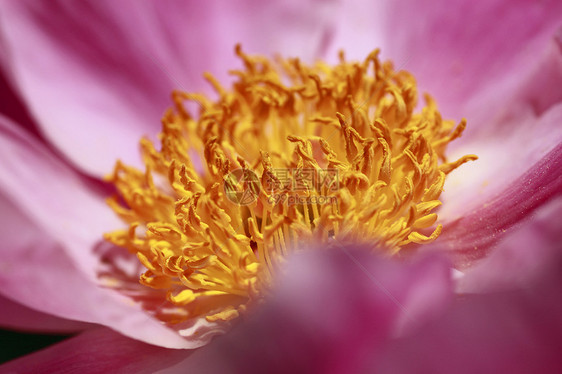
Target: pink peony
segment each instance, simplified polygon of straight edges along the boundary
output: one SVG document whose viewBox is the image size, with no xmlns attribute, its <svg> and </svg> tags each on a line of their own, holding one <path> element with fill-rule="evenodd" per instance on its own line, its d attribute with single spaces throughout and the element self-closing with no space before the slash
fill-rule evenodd
<svg viewBox="0 0 562 374">
<path fill-rule="evenodd" d="M 557 372 L 562 368 L 557 356 L 561 348 L 562 308 L 556 287 L 561 277 L 562 105 L 562 7 L 558 2 L 492 1 L 476 7 L 469 1 L 402 1 L 368 4 L 361 2 L 247 2 L 206 2 L 64 2 L 5 1 L 0 3 L 0 60 L 4 77 L 0 123 L 0 197 L 3 245 L 0 260 L 0 323 L 5 327 L 30 331 L 81 331 L 77 337 L 1 366 L 4 372 L 116 371 L 127 372 L 183 371 L 376 372 Z M 363 58 L 376 46 L 400 68 L 413 72 L 421 88 L 435 96 L 446 118 L 467 118 L 469 126 L 462 138 L 453 144 L 451 159 L 473 152 L 480 160 L 452 173 L 446 182 L 439 218 L 445 229 L 433 244 L 403 251 L 400 260 L 380 258 L 354 247 L 343 247 L 338 251 L 309 251 L 292 256 L 272 295 L 248 318 L 204 348 L 188 351 L 209 341 L 205 334 L 180 336 L 132 300 L 100 281 L 98 273 L 104 259 L 103 234 L 122 226 L 104 201 L 114 190 L 99 179 L 110 172 L 117 158 L 138 166 L 138 140 L 144 135 L 155 138 L 172 89 L 206 90 L 201 75 L 207 70 L 226 83 L 226 70 L 238 66 L 231 48 L 240 41 L 250 53 L 296 55 L 306 62 L 319 58 L 334 60 L 340 47 L 348 58 Z"/>
</svg>

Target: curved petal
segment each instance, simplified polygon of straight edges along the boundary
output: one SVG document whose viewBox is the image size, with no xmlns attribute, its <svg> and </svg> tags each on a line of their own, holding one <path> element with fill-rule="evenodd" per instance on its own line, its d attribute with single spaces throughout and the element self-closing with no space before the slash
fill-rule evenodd
<svg viewBox="0 0 562 374">
<path fill-rule="evenodd" d="M 467 270 L 465 274 L 458 280 L 457 291 L 461 293 L 481 292 L 495 292 L 525 287 L 541 278 L 545 272 L 551 270 L 552 266 L 557 266 L 557 259 L 562 256 L 562 198 L 559 197 L 533 214 L 528 221 L 523 223 L 502 241 L 498 245 L 490 255 Z"/>
<path fill-rule="evenodd" d="M 2 241 L 0 248 L 0 282 L 2 286 L 0 294 L 37 311 L 68 319 L 106 325 L 130 337 L 163 346 L 176 348 L 191 347 L 201 345 L 197 337 L 191 337 L 192 341 L 182 339 L 179 335 L 148 315 L 128 299 L 86 277 L 75 265 L 62 248 L 50 236 L 27 217 L 2 194 L 0 194 L 0 234 Z"/>
<path fill-rule="evenodd" d="M 188 352 L 180 350 L 172 350 L 153 346 L 126 338 L 108 329 L 98 329 L 85 332 L 77 336 L 42 350 L 0 366 L 0 371 L 7 373 L 35 373 L 39 372 L 60 373 L 96 373 L 109 372 L 150 374 L 174 364 L 186 356 Z"/>
<path fill-rule="evenodd" d="M 35 140 L 9 121 L 0 116 L 0 195 L 5 206 L 0 217 L 6 223 L 1 227 L 6 246 L 1 248 L 4 262 L 3 275 L 7 286 L 1 290 L 5 295 L 30 307 L 65 318 L 107 325 L 124 334 L 150 343 L 177 348 L 200 346 L 208 340 L 206 336 L 190 336 L 184 339 L 175 332 L 165 327 L 142 310 L 140 305 L 110 289 L 100 286 L 97 274 L 101 254 L 94 252 L 104 232 L 121 226 L 99 195 L 94 193 L 84 179 L 75 174 Z M 13 240 L 15 251 L 7 244 L 8 239 Z"/>
<path fill-rule="evenodd" d="M 536 169 L 539 164 L 548 167 L 549 173 L 555 174 L 560 173 L 560 169 L 540 161 L 562 144 L 562 103 L 552 107 L 539 117 L 531 116 L 515 118 L 504 122 L 499 126 L 495 126 L 492 134 L 483 134 L 475 141 L 467 143 L 451 154 L 451 159 L 456 159 L 465 154 L 476 154 L 480 158 L 474 162 L 465 164 L 460 168 L 454 171 L 448 176 L 442 196 L 443 204 L 439 214 L 442 220 L 451 221 L 463 216 L 475 209 L 479 209 L 484 204 L 489 204 L 499 195 L 504 195 L 503 191 L 518 180 L 521 184 L 523 174 Z M 528 196 L 532 196 L 534 191 L 530 190 Z"/>
<path fill-rule="evenodd" d="M 525 125 L 527 118 L 534 119 L 538 118 L 562 102 L 562 92 L 559 88 L 562 84 L 562 19 L 557 32 L 549 39 L 544 40 L 543 47 L 534 57 L 533 61 L 526 67 L 498 79 L 481 90 L 471 98 L 467 97 L 464 112 L 459 114 L 470 118 L 466 133 L 456 145 L 475 141 L 479 138 L 494 136 L 508 136 L 514 128 L 518 129 Z"/>
<path fill-rule="evenodd" d="M 443 109 L 446 117 L 460 118 L 466 116 L 472 122 L 471 113 L 465 113 L 465 109 L 472 98 L 488 91 L 494 93 L 495 111 L 502 106 L 511 95 L 505 82 L 520 79 L 534 69 L 549 41 L 562 24 L 562 3 L 556 0 L 549 0 L 540 2 L 495 0 L 477 4 L 467 0 L 451 1 L 441 0 L 405 1 L 390 2 L 385 27 L 389 55 L 394 59 L 408 61 L 405 68 L 413 72 L 423 89 L 435 96 Z M 477 112 L 483 112 L 483 108 L 473 107 Z"/>
<path fill-rule="evenodd" d="M 505 236 L 519 223 L 528 218 L 536 209 L 555 197 L 560 195 L 562 191 L 562 143 L 558 146 L 498 195 L 477 207 L 462 217 L 446 225 L 440 237 L 432 246 L 449 251 L 455 260 L 457 266 L 462 268 L 470 266 L 472 262 L 484 256 Z M 558 219 L 553 223 L 560 227 L 561 223 Z"/>
<path fill-rule="evenodd" d="M 398 340 L 369 366 L 369 372 L 398 374 L 423 373 L 457 373 L 461 374 L 482 373 L 561 373 L 562 363 L 560 359 L 562 328 L 562 301 L 559 288 L 562 281 L 562 259 L 559 255 L 549 272 L 544 273 L 541 280 L 516 291 L 494 293 L 482 295 L 465 295 L 439 319 L 421 329 L 414 335 Z"/>
<path fill-rule="evenodd" d="M 342 247 L 341 249 L 310 251 L 292 256 L 273 295 L 262 308 L 229 333 L 217 339 L 209 345 L 195 352 L 181 363 L 163 372 L 174 373 L 189 371 L 230 373 L 253 372 L 277 372 L 281 373 L 298 372 L 355 373 L 368 358 L 377 356 L 381 346 L 392 334 L 392 330 L 402 314 L 414 319 L 423 317 L 417 314 L 418 309 L 410 301 L 412 292 L 421 291 L 415 286 L 423 283 L 423 294 L 429 297 L 434 292 L 447 298 L 448 292 L 442 294 L 442 282 L 448 283 L 448 263 L 436 258 L 427 259 L 407 265 L 373 256 L 368 251 Z M 445 274 L 444 279 L 435 278 L 435 274 Z M 430 297 L 425 302 L 430 304 L 436 298 Z"/>
<path fill-rule="evenodd" d="M 39 133 L 26 110 L 24 106 L 8 83 L 8 82 L 0 67 L 0 114 L 8 117 L 20 124 L 33 133 Z M 3 47 L 0 43 L 0 49 Z"/>
<path fill-rule="evenodd" d="M 97 258 L 93 251 L 94 244 L 101 240 L 103 233 L 118 228 L 122 225 L 106 205 L 103 196 L 95 191 L 87 179 L 81 177 L 48 150 L 43 144 L 7 119 L 0 116 L 0 191 L 11 200 L 37 225 L 60 243 L 65 243 L 65 249 L 81 270 L 92 279 L 96 277 L 95 266 Z"/>
<path fill-rule="evenodd" d="M 90 328 L 92 325 L 86 323 L 64 319 L 60 318 L 31 309 L 0 295 L 0 327 L 9 329 L 28 332 L 49 333 L 71 333 L 81 331 Z M 4 278 L 1 274 L 0 278 Z"/>
<path fill-rule="evenodd" d="M 0 2 L 2 37 L 7 49 L 7 68 L 11 80 L 49 140 L 82 169 L 95 175 L 104 175 L 111 171 L 117 157 L 131 164 L 138 163 L 138 141 L 143 134 L 153 136 L 159 131 L 161 115 L 173 102 L 168 98 L 173 89 L 199 91 L 204 87 L 202 73 L 208 70 L 224 80 L 227 70 L 240 66 L 233 53 L 234 44 L 241 41 L 250 52 L 282 52 L 310 58 L 321 52 L 329 38 L 330 19 L 334 9 L 332 1 L 324 2 L 316 1 L 264 2 L 249 0 L 239 2 L 191 1 L 122 1 L 118 3 L 109 0 L 72 2 L 64 1 L 40 2 L 19 0 Z"/>
</svg>

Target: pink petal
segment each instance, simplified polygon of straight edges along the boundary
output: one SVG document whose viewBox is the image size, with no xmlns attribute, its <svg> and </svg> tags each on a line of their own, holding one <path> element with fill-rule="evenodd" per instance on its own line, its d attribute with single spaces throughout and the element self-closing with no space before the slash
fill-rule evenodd
<svg viewBox="0 0 562 374">
<path fill-rule="evenodd" d="M 178 350 L 172 350 L 153 346 L 126 338 L 108 329 L 97 329 L 85 332 L 78 336 L 69 339 L 40 351 L 15 360 L 0 366 L 0 371 L 4 373 L 109 373 L 145 373 L 150 374 L 174 364 L 187 355 L 186 351 Z"/>
<path fill-rule="evenodd" d="M 332 3 L 315 1 L 265 2 L 247 0 L 240 2 L 128 1 L 116 3 L 111 0 L 70 2 L 63 1 L 41 2 L 16 0 L 1 2 L 2 38 L 8 51 L 5 61 L 11 80 L 49 140 L 82 169 L 95 175 L 104 175 L 111 171 L 116 159 L 120 158 L 129 163 L 138 163 L 138 141 L 143 134 L 153 136 L 159 131 L 161 114 L 172 104 L 170 94 L 174 88 L 198 92 L 204 87 L 202 75 L 207 70 L 224 79 L 227 70 L 238 67 L 233 51 L 234 43 L 243 42 L 249 52 L 282 52 L 310 59 L 321 52 L 329 38 L 330 17 L 334 10 Z"/>
<path fill-rule="evenodd" d="M 93 246 L 102 239 L 103 233 L 118 228 L 122 225 L 105 203 L 104 198 L 86 178 L 81 177 L 54 155 L 40 142 L 21 129 L 14 123 L 0 116 L 0 190 L 43 230 L 61 243 L 68 244 L 65 248 L 82 271 L 94 280 L 95 276 L 95 265 L 97 258 L 93 251 Z"/>
<path fill-rule="evenodd" d="M 539 118 L 553 107 L 562 102 L 562 92 L 559 88 L 562 83 L 562 19 L 560 21 L 559 27 L 555 34 L 543 42 L 542 49 L 537 51 L 528 67 L 507 74 L 481 90 L 471 98 L 467 98 L 464 113 L 459 114 L 469 118 L 469 126 L 465 135 L 460 142 L 476 141 L 476 137 L 499 135 L 504 136 L 509 135 L 513 127 L 522 127 L 516 123 L 525 123 L 525 118 Z"/>
<path fill-rule="evenodd" d="M 562 373 L 562 361 L 559 356 L 562 349 L 562 301 L 559 288 L 562 281 L 562 258 L 559 252 L 555 262 L 550 266 L 540 281 L 516 291 L 494 293 L 482 295 L 465 295 L 439 319 L 419 330 L 412 336 L 400 339 L 382 355 L 382 359 L 375 358 L 369 368 L 368 372 L 400 374 L 404 373 L 456 373 L 460 374 L 477 373 Z"/>
<path fill-rule="evenodd" d="M 505 190 L 511 185 L 523 182 L 523 174 L 537 170 L 538 164 L 549 168 L 549 173 L 560 173 L 558 169 L 540 160 L 545 160 L 562 142 L 562 103 L 552 107 L 540 116 L 521 116 L 502 123 L 493 127 L 490 134 L 481 133 L 479 137 L 465 144 L 451 153 L 451 159 L 456 159 L 465 154 L 475 154 L 479 157 L 477 161 L 465 164 L 450 174 L 447 179 L 442 196 L 443 204 L 440 214 L 442 220 L 451 221 L 465 215 L 475 209 L 479 209 L 485 204 L 489 204 L 498 196 L 505 196 Z M 529 196 L 533 196 L 533 190 L 529 190 Z M 554 162 L 555 158 L 550 157 L 550 162 Z"/>
<path fill-rule="evenodd" d="M 447 263 L 437 258 L 426 259 L 416 263 L 406 265 L 373 256 L 363 249 L 342 248 L 332 250 L 301 253 L 292 257 L 275 292 L 263 307 L 247 317 L 242 324 L 226 335 L 218 338 L 208 346 L 197 351 L 183 362 L 165 372 L 174 373 L 189 371 L 227 373 L 249 372 L 254 373 L 267 372 L 354 373 L 371 357 L 376 357 L 383 342 L 391 336 L 398 319 L 404 315 L 412 319 L 423 319 L 414 303 L 412 293 L 421 291 L 429 304 L 437 299 L 446 299 L 450 292 L 443 292 L 442 282 L 450 286 Z M 423 290 L 416 286 L 423 284 Z"/>
<path fill-rule="evenodd" d="M 390 2 L 385 31 L 387 51 L 390 56 L 398 61 L 408 61 L 405 68 L 413 72 L 423 90 L 435 95 L 447 117 L 468 117 L 470 124 L 472 113 L 463 112 L 470 99 L 484 92 L 494 92 L 495 110 L 507 102 L 511 95 L 509 91 L 499 92 L 505 80 L 521 79 L 531 72 L 551 38 L 562 24 L 562 2 L 555 0 L 549 0 L 540 2 L 495 0 L 477 4 L 467 0 L 444 1 L 425 0 Z M 476 111 L 483 112 L 482 108 L 472 107 Z"/>
<path fill-rule="evenodd" d="M 348 0 L 342 2 L 338 10 L 338 21 L 335 26 L 333 33 L 333 39 L 325 56 L 328 61 L 337 62 L 339 51 L 344 51 L 346 58 L 350 60 L 364 60 L 368 54 L 377 48 L 381 49 L 383 58 L 388 58 L 388 49 L 386 45 L 386 33 L 390 31 L 385 28 L 386 24 L 385 19 L 388 17 L 387 12 L 388 4 L 384 1 L 376 1 Z M 395 60 L 396 67 L 400 69 L 405 61 Z"/>
<path fill-rule="evenodd" d="M 63 319 L 28 308 L 7 298 L 0 295 L 0 327 L 13 330 L 34 332 L 51 333 L 71 333 L 87 329 L 93 326 L 86 323 Z M 0 275 L 0 279 L 4 277 Z"/>
<path fill-rule="evenodd" d="M 119 226 L 109 209 L 105 207 L 102 199 L 91 192 L 84 179 L 74 174 L 40 144 L 7 120 L 0 117 L 0 200 L 2 211 L 0 228 L 3 241 L 0 271 L 1 289 L 2 294 L 31 308 L 64 318 L 106 325 L 128 336 L 162 346 L 180 348 L 199 346 L 207 342 L 208 336 L 191 336 L 185 339 L 155 320 L 129 299 L 100 284 L 96 273 L 99 257 L 93 250 L 113 221 L 113 229 Z"/>
<path fill-rule="evenodd" d="M 536 209 L 560 194 L 562 190 L 562 143 L 498 195 L 472 210 L 464 216 L 446 225 L 440 238 L 432 245 L 441 249 L 451 251 L 452 256 L 456 258 L 456 265 L 462 268 L 470 266 L 472 262 L 484 256 L 519 223 L 530 216 Z M 561 222 L 556 219 L 553 223 L 560 227 Z"/>
<path fill-rule="evenodd" d="M 557 260 L 562 253 L 562 220 L 562 198 L 560 197 L 540 209 L 507 236 L 498 245 L 489 256 L 470 268 L 458 282 L 458 292 L 464 293 L 475 292 L 493 292 L 521 288 L 542 278 L 543 274 L 553 266 L 557 266 Z"/>
<path fill-rule="evenodd" d="M 185 340 L 142 311 L 140 307 L 111 289 L 104 287 L 87 278 L 75 265 L 62 248 L 46 233 L 39 228 L 0 193 L 0 206 L 2 213 L 0 220 L 2 243 L 0 261 L 0 294 L 38 311 L 63 318 L 106 325 L 128 336 L 158 345 L 177 348 L 198 346 L 202 344 L 197 337 L 190 341 Z"/>
</svg>

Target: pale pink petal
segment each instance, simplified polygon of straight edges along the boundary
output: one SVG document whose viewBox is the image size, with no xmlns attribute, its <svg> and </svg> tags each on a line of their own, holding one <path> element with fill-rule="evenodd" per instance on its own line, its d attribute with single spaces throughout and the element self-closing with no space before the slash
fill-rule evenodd
<svg viewBox="0 0 562 374">
<path fill-rule="evenodd" d="M 478 292 L 490 292 L 507 290 L 523 287 L 540 279 L 544 273 L 550 270 L 554 266 L 558 266 L 556 261 L 562 254 L 562 198 L 559 197 L 536 212 L 500 242 L 491 254 L 467 270 L 464 275 L 458 281 L 457 289 L 459 293 Z"/>
<path fill-rule="evenodd" d="M 8 120 L 0 118 L 0 189 L 4 207 L 1 217 L 5 222 L 1 227 L 5 246 L 1 247 L 2 257 L 3 294 L 27 306 L 62 317 L 107 325 L 131 337 L 168 347 L 195 347 L 206 343 L 209 338 L 205 334 L 190 336 L 184 340 L 175 332 L 165 327 L 142 310 L 140 305 L 111 289 L 101 287 L 98 277 L 100 254 L 95 252 L 101 242 L 103 233 L 121 226 L 100 195 L 93 192 L 90 185 L 46 150 L 42 144 L 32 138 Z M 7 242 L 13 239 L 13 249 Z"/>
<path fill-rule="evenodd" d="M 387 42 L 385 33 L 392 32 L 386 29 L 385 19 L 388 17 L 387 12 L 389 2 L 385 1 L 346 0 L 342 2 L 338 10 L 338 21 L 333 31 L 333 39 L 324 57 L 329 61 L 337 62 L 339 51 L 343 51 L 347 59 L 354 60 L 362 60 L 366 58 L 368 54 L 377 48 L 381 50 L 383 58 L 388 58 L 389 54 L 388 47 L 384 44 Z M 396 66 L 400 70 L 405 61 L 395 60 Z"/>
<path fill-rule="evenodd" d="M 514 183 L 522 183 L 522 175 L 537 169 L 538 162 L 554 174 L 560 173 L 559 169 L 541 161 L 562 143 L 562 103 L 552 107 L 540 116 L 521 116 L 501 123 L 501 127 L 497 126 L 487 134 L 482 133 L 479 137 L 452 152 L 450 158 L 454 160 L 465 154 L 476 154 L 480 159 L 463 165 L 448 176 L 442 196 L 443 206 L 439 213 L 442 220 L 451 221 L 468 214 L 472 211 L 492 202 L 497 196 L 505 196 L 504 190 Z M 530 190 L 528 197 L 533 196 L 534 191 Z"/>
<path fill-rule="evenodd" d="M 562 92 L 559 88 L 562 84 L 562 19 L 560 26 L 554 35 L 544 41 L 541 50 L 537 52 L 529 66 L 510 73 L 488 85 L 472 97 L 466 97 L 464 111 L 458 115 L 469 118 L 469 127 L 459 143 L 474 142 L 483 137 L 490 137 L 494 136 L 509 137 L 511 131 L 523 127 L 528 119 L 539 118 L 562 101 Z"/>
<path fill-rule="evenodd" d="M 562 143 L 553 150 L 499 194 L 468 212 L 462 217 L 446 224 L 440 237 L 426 249 L 433 247 L 448 251 L 455 260 L 457 266 L 464 268 L 470 266 L 476 260 L 489 253 L 492 248 L 521 222 L 529 218 L 536 209 L 562 193 Z M 552 222 L 560 228 L 562 223 L 559 219 Z"/>
<path fill-rule="evenodd" d="M 437 243 L 447 241 L 446 246 L 458 254 L 459 265 L 464 267 L 486 254 L 511 227 L 524 219 L 538 207 L 560 192 L 562 168 L 560 164 L 560 149 L 562 142 L 562 104 L 553 103 L 561 98 L 558 81 L 562 82 L 562 57 L 560 44 L 556 44 L 544 57 L 534 73 L 518 82 L 511 95 L 511 105 L 494 104 L 493 98 L 488 98 L 490 105 L 497 105 L 496 116 L 485 126 L 468 133 L 466 141 L 451 154 L 451 160 L 472 152 L 480 157 L 478 161 L 461 166 L 448 177 L 442 197 L 444 204 L 439 213 L 445 225 L 444 235 Z M 483 112 L 491 113 L 491 109 L 482 107 Z M 496 97 L 502 93 L 495 92 Z"/>
<path fill-rule="evenodd" d="M 192 370 L 196 372 L 239 373 L 243 372 L 258 373 L 264 372 L 275 373 L 306 372 L 331 373 L 352 373 L 357 371 L 365 361 L 377 356 L 381 346 L 392 335 L 395 326 L 401 316 L 415 319 L 427 317 L 412 302 L 412 293 L 420 292 L 427 297 L 426 304 L 436 300 L 432 293 L 446 299 L 449 292 L 444 292 L 442 283 L 449 284 L 448 263 L 436 258 L 427 259 L 411 264 L 403 264 L 373 256 L 364 249 L 341 248 L 330 250 L 311 251 L 293 256 L 272 296 L 263 307 L 251 314 L 234 330 L 198 351 L 181 363 L 165 372 L 176 373 Z M 434 274 L 444 274 L 443 278 Z"/>
<path fill-rule="evenodd" d="M 83 273 L 95 280 L 95 265 L 98 260 L 93 250 L 94 245 L 101 240 L 103 233 L 118 228 L 122 225 L 105 203 L 104 198 L 86 178 L 81 177 L 54 155 L 40 142 L 9 120 L 0 116 L 0 189 L 5 196 L 12 201 L 43 230 L 59 242 L 65 244 L 65 249 Z"/>
<path fill-rule="evenodd" d="M 504 82 L 523 79 L 533 70 L 556 31 L 562 24 L 562 2 L 555 0 L 549 0 L 537 2 L 522 0 L 511 1 L 497 0 L 476 3 L 468 0 L 424 0 L 420 1 L 397 1 L 389 3 L 385 26 L 387 54 L 397 61 L 408 61 L 404 68 L 413 72 L 423 90 L 435 95 L 445 114 L 454 118 L 467 117 L 470 123 L 472 116 L 479 113 L 464 113 L 465 109 L 473 97 L 477 97 L 483 92 L 493 92 L 497 110 L 510 99 L 511 93 L 499 89 L 508 87 Z M 482 112 L 484 108 L 472 107 L 473 110 Z"/>
<path fill-rule="evenodd" d="M 170 94 L 174 88 L 198 92 L 204 87 L 202 73 L 209 70 L 223 80 L 227 71 L 242 65 L 235 59 L 233 50 L 235 43 L 242 42 L 250 52 L 295 54 L 309 60 L 322 51 L 329 39 L 331 19 L 335 9 L 332 1 L 314 1 L 266 2 L 247 0 L 238 2 L 198 1 L 81 1 L 77 2 L 63 1 L 37 2 L 16 0 L 0 2 L 2 38 L 6 48 L 5 68 L 12 82 L 49 140 L 82 169 L 96 175 L 104 175 L 111 171 L 117 157 L 134 164 L 138 162 L 138 140 L 144 134 L 155 137 L 160 128 L 160 119 L 166 108 L 171 106 Z"/>
<path fill-rule="evenodd" d="M 85 332 L 78 336 L 74 337 L 45 349 L 20 358 L 0 366 L 0 371 L 4 373 L 81 373 L 85 374 L 92 373 L 118 373 L 151 374 L 176 363 L 187 355 L 187 351 L 167 349 L 150 345 L 129 339 L 107 329 L 98 329 Z"/>
<path fill-rule="evenodd" d="M 87 277 L 76 267 L 63 248 L 5 197 L 2 192 L 0 196 L 0 236 L 2 240 L 0 247 L 0 294 L 37 311 L 68 319 L 106 325 L 128 336 L 151 343 L 167 347 L 179 348 L 199 346 L 205 342 L 204 337 L 190 337 L 186 341 L 175 332 L 167 328 L 147 314 L 137 305 L 127 298 Z M 75 250 L 91 251 L 87 246 Z"/>
<path fill-rule="evenodd" d="M 6 329 L 30 332 L 53 333 L 71 333 L 84 330 L 94 326 L 83 322 L 74 321 L 60 318 L 31 309 L 0 295 L 0 327 Z M 1 274 L 0 278 L 4 278 Z"/>
<path fill-rule="evenodd" d="M 562 361 L 559 356 L 562 349 L 562 298 L 560 298 L 560 285 L 562 281 L 562 259 L 559 254 L 540 281 L 515 291 L 493 293 L 481 295 L 463 295 L 441 318 L 419 330 L 412 336 L 397 340 L 393 346 L 381 355 L 382 359 L 375 358 L 366 372 L 400 374 L 431 373 L 438 374 L 505 373 L 516 374 L 539 373 L 562 373 Z"/>
</svg>

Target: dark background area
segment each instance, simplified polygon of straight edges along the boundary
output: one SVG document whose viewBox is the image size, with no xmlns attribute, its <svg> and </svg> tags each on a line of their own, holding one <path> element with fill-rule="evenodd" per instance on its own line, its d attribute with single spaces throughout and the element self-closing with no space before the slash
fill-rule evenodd
<svg viewBox="0 0 562 374">
<path fill-rule="evenodd" d="M 39 350 L 48 346 L 64 340 L 73 335 L 63 334 L 43 334 L 25 333 L 8 330 L 0 329 L 0 364 Z"/>
</svg>

